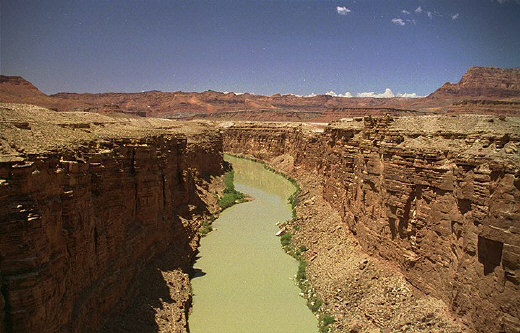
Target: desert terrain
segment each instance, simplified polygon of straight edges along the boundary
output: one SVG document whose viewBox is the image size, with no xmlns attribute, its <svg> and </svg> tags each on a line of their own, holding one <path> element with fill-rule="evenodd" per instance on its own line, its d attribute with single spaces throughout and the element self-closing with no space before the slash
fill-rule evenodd
<svg viewBox="0 0 520 333">
<path fill-rule="evenodd" d="M 162 92 L 82 94 L 66 93 L 47 95 L 22 77 L 0 76 L 0 332 L 188 332 L 192 296 L 189 278 L 204 224 L 219 214 L 218 198 L 223 192 L 222 176 L 229 167 L 222 157 L 225 152 L 260 161 L 294 179 L 300 186 L 294 218 L 281 225 L 282 230 L 291 232 L 295 247 L 305 246 L 306 278 L 323 303 L 318 311 L 334 316 L 329 332 L 520 332 L 520 68 L 471 67 L 458 83 L 447 83 L 424 98 L 374 98 L 278 95 L 266 96 L 209 91 L 198 93 Z"/>
<path fill-rule="evenodd" d="M 78 111 L 104 113 L 122 113 L 174 119 L 204 119 L 221 120 L 234 119 L 247 120 L 327 122 L 347 117 L 370 115 L 418 115 L 451 113 L 492 114 L 517 116 L 520 104 L 520 68 L 505 68 L 471 67 L 457 84 L 447 83 L 426 97 L 418 98 L 406 98 L 402 97 L 384 98 L 354 97 L 350 98 L 321 95 L 306 97 L 291 95 L 278 95 L 267 96 L 206 91 L 200 93 L 151 91 L 135 93 L 112 93 L 90 94 L 62 93 L 46 95 L 29 82 L 20 77 L 0 76 L 0 100 L 4 102 L 21 103 L 28 103 L 61 111 Z"/>
</svg>

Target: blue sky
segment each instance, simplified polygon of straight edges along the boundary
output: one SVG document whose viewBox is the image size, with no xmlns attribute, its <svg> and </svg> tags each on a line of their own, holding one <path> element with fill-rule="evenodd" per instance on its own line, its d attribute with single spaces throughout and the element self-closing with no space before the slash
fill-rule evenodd
<svg viewBox="0 0 520 333">
<path fill-rule="evenodd" d="M 350 92 L 353 96 L 365 92 L 383 93 L 388 87 L 395 93 L 413 93 L 427 95 L 447 81 L 456 82 L 470 66 L 520 67 L 520 0 L 413 0 L 407 1 L 379 0 L 333 1 L 323 0 L 247 1 L 201 1 L 193 0 L 171 1 L 150 0 L 54 1 L 1 1 L 1 72 L 5 75 L 20 75 L 32 82 L 46 93 L 67 92 L 134 92 L 153 89 L 165 91 L 201 91 L 208 90 L 246 92 L 261 94 L 290 93 L 304 95 L 333 91 L 339 94 Z"/>
</svg>

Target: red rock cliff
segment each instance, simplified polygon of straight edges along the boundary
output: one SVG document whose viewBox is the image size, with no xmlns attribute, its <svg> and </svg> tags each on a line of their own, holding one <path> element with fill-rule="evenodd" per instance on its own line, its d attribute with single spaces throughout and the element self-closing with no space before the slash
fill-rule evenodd
<svg viewBox="0 0 520 333">
<path fill-rule="evenodd" d="M 472 331 L 487 332 L 517 332 L 520 328 L 520 205 L 520 156 L 520 122 L 515 118 L 500 119 L 489 116 L 468 116 L 446 117 L 369 118 L 340 122 L 328 126 L 316 127 L 305 125 L 237 123 L 224 129 L 224 150 L 248 154 L 267 161 L 277 156 L 286 156 L 285 160 L 294 161 L 294 170 L 315 175 L 323 187 L 323 197 L 341 214 L 343 222 L 356 237 L 366 251 L 398 265 L 410 283 L 426 293 L 441 299 L 450 306 L 455 314 L 463 319 Z"/>
<path fill-rule="evenodd" d="M 1 122 L 0 179 L 0 268 L 1 279 L 0 318 L 4 330 L 16 332 L 64 332 L 97 331 L 113 309 L 121 309 L 135 291 L 135 281 L 145 265 L 168 249 L 174 249 L 180 265 L 187 265 L 194 252 L 193 243 L 198 227 L 188 220 L 196 214 L 203 214 L 207 209 L 197 189 L 203 180 L 222 173 L 222 139 L 216 131 L 200 125 L 182 125 L 161 121 L 140 121 L 133 119 L 118 119 L 84 113 L 67 115 L 27 106 L 3 105 L 0 109 Z"/>
<path fill-rule="evenodd" d="M 270 96 L 248 94 L 223 93 L 214 91 L 196 92 L 172 92 L 150 91 L 135 93 L 59 93 L 47 96 L 21 77 L 7 76 L 0 76 L 0 102 L 27 103 L 51 108 L 62 111 L 83 111 L 105 113 L 131 113 L 148 116 L 181 119 L 205 118 L 235 120 L 245 120 L 326 122 L 347 117 L 390 114 L 398 116 L 420 114 L 443 113 L 447 111 L 474 114 L 497 114 L 519 116 L 520 80 L 520 68 L 471 67 L 456 84 L 447 83 L 425 98 L 372 98 L 360 97 L 348 98 L 320 95 L 307 97 L 277 94 Z"/>
<path fill-rule="evenodd" d="M 464 97 L 489 98 L 493 97 L 498 98 L 509 98 L 513 97 L 518 98 L 520 95 L 520 67 L 510 68 L 480 67 L 471 67 L 463 76 L 457 84 L 446 83 L 429 96 L 431 98 L 459 98 Z"/>
</svg>

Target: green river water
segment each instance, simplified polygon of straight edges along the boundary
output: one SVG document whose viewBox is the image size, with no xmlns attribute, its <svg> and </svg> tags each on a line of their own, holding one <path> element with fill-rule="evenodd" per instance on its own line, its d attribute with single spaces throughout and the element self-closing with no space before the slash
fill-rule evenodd
<svg viewBox="0 0 520 333">
<path fill-rule="evenodd" d="M 194 266 L 197 275 L 191 280 L 194 294 L 192 312 L 189 318 L 190 332 L 195 333 L 259 332 L 272 333 L 276 332 L 293 333 L 317 332 L 317 321 L 306 305 L 305 300 L 298 295 L 300 291 L 292 279 L 297 271 L 297 262 L 282 250 L 279 238 L 274 235 L 279 229 L 274 223 L 291 219 L 291 209 L 286 199 L 294 192 L 295 187 L 283 177 L 267 170 L 260 164 L 252 161 L 226 156 L 226 160 L 232 163 L 235 171 L 235 185 L 236 189 L 253 197 L 252 201 L 236 205 L 224 211 L 213 224 L 215 230 L 209 233 L 201 242 L 199 257 Z"/>
</svg>

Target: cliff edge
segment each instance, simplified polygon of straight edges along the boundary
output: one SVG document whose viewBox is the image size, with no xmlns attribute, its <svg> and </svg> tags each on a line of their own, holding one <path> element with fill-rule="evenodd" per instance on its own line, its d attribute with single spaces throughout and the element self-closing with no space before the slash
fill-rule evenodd
<svg viewBox="0 0 520 333">
<path fill-rule="evenodd" d="M 210 178 L 223 172 L 222 139 L 218 131 L 201 124 L 176 123 L 162 119 L 141 119 L 129 117 L 112 117 L 90 113 L 61 113 L 29 105 L 0 104 L 0 270 L 1 284 L 0 307 L 0 331 L 27 332 L 65 332 L 98 331 L 108 319 L 115 317 L 130 304 L 142 306 L 132 325 L 133 329 L 160 331 L 187 331 L 186 313 L 190 303 L 188 270 L 198 242 L 198 230 L 205 215 L 209 214 L 209 203 L 214 196 L 208 192 Z M 155 292 L 139 303 L 136 292 L 148 285 L 140 282 L 144 271 Z M 167 253 L 167 261 L 159 260 Z"/>
<path fill-rule="evenodd" d="M 360 332 L 383 328 L 401 332 L 460 332 L 434 299 L 442 301 L 467 327 L 461 331 L 480 332 L 517 332 L 520 328 L 520 228 L 520 119 L 491 116 L 456 115 L 450 116 L 352 118 L 326 125 L 239 122 L 222 124 L 225 150 L 262 159 L 287 172 L 301 183 L 303 190 L 293 237 L 308 249 L 304 254 L 309 263 L 311 281 L 337 320 L 336 324 L 342 332 L 356 329 Z M 398 268 L 408 284 L 394 280 L 399 274 L 387 274 L 389 267 Z M 384 261 L 368 259 L 360 255 L 361 251 Z M 410 296 L 416 287 L 423 295 Z"/>
</svg>

